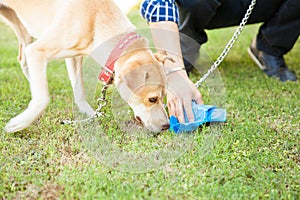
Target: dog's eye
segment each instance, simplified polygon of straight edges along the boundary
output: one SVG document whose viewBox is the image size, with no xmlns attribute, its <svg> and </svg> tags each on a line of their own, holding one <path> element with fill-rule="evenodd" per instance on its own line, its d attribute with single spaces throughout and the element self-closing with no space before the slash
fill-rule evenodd
<svg viewBox="0 0 300 200">
<path fill-rule="evenodd" d="M 154 103 L 156 103 L 158 101 L 158 97 L 151 97 L 153 98 L 149 98 L 149 102 Z"/>
</svg>

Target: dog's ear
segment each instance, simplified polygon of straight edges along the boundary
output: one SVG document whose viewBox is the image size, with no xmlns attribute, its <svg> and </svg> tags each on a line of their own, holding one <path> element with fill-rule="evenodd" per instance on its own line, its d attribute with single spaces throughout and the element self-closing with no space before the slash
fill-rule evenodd
<svg viewBox="0 0 300 200">
<path fill-rule="evenodd" d="M 149 42 L 146 38 L 142 37 L 140 38 L 132 43 L 131 42 L 130 46 L 125 49 L 124 53 L 132 52 L 143 49 L 149 49 Z"/>
<path fill-rule="evenodd" d="M 147 80 L 149 77 L 149 73 L 143 70 L 138 69 L 134 69 L 125 74 L 125 76 L 123 76 L 121 80 L 117 86 L 117 88 L 121 96 L 124 100 L 128 102 L 130 98 L 135 92 L 137 90 L 145 85 Z"/>
<path fill-rule="evenodd" d="M 167 55 L 166 51 L 157 51 L 154 55 L 154 56 L 158 62 L 162 63 L 164 65 L 166 60 L 170 60 L 171 62 L 175 62 L 175 61 L 172 56 Z"/>
<path fill-rule="evenodd" d="M 129 102 L 130 99 L 133 94 L 134 94 L 124 81 L 121 81 L 119 85 L 117 85 L 117 89 L 121 97 L 127 102 Z"/>
<path fill-rule="evenodd" d="M 124 77 L 123 76 L 123 80 L 131 91 L 133 92 L 140 88 L 146 84 L 146 80 L 149 78 L 149 74 L 148 72 L 141 69 L 133 69 L 126 73 Z"/>
</svg>

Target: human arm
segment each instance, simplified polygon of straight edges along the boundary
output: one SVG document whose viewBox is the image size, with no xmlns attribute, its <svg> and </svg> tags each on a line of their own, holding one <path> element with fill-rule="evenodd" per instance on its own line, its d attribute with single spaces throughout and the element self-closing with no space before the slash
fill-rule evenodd
<svg viewBox="0 0 300 200">
<path fill-rule="evenodd" d="M 167 55 L 173 59 L 173 61 L 169 60 L 165 60 L 164 66 L 168 72 L 173 68 L 177 68 L 180 66 L 184 67 L 181 49 L 177 22 L 178 18 L 178 12 L 174 0 L 147 0 L 142 3 L 142 14 L 149 23 L 151 30 L 155 46 L 158 51 L 164 51 Z M 192 110 L 192 100 L 195 100 L 199 104 L 203 103 L 201 95 L 199 91 L 188 77 L 185 70 L 181 70 L 167 75 L 167 83 L 168 85 L 167 98 L 169 114 L 176 116 L 182 124 L 184 121 L 184 116 L 183 109 L 185 110 L 189 121 L 194 121 L 194 118 Z"/>
</svg>

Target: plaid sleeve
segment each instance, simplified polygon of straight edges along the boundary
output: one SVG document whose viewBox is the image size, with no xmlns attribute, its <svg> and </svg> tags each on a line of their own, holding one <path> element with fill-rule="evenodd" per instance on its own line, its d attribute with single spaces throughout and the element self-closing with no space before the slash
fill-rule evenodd
<svg viewBox="0 0 300 200">
<path fill-rule="evenodd" d="M 148 22 L 171 21 L 177 23 L 178 23 L 178 9 L 175 3 L 175 0 L 144 0 L 142 3 L 140 8 L 141 14 Z"/>
</svg>

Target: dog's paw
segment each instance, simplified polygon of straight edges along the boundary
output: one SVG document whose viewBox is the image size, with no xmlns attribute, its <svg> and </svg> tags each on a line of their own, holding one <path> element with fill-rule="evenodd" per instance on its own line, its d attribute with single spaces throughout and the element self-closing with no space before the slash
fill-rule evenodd
<svg viewBox="0 0 300 200">
<path fill-rule="evenodd" d="M 4 131 L 8 133 L 13 133 L 21 130 L 27 127 L 31 124 L 31 121 L 26 120 L 22 120 L 21 117 L 17 116 L 17 117 L 11 119 L 7 125 L 5 126 Z"/>
</svg>

